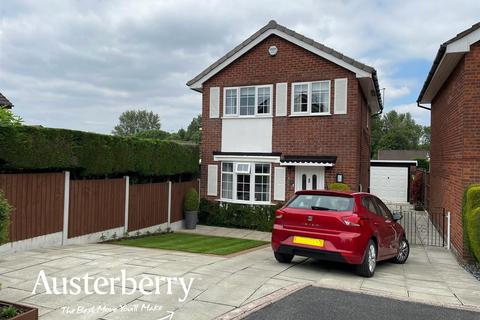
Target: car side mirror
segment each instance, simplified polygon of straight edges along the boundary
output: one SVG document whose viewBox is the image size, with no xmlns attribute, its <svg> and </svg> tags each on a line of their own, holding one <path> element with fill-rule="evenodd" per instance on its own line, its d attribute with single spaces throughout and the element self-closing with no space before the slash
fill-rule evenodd
<svg viewBox="0 0 480 320">
<path fill-rule="evenodd" d="M 392 214 L 393 218 L 394 221 L 398 221 L 402 219 L 403 217 L 403 215 L 402 214 L 398 212 L 395 212 Z"/>
</svg>

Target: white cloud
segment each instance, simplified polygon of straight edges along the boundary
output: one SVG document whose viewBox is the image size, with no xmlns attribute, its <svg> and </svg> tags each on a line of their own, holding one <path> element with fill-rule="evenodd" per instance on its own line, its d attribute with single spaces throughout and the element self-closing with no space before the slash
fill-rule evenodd
<svg viewBox="0 0 480 320">
<path fill-rule="evenodd" d="M 410 104 L 405 104 L 392 107 L 384 111 L 387 112 L 393 110 L 397 111 L 399 113 L 405 113 L 409 112 L 412 116 L 417 124 L 420 124 L 426 126 L 430 126 L 430 111 L 422 108 L 418 107 L 416 103 L 412 103 Z"/>
<path fill-rule="evenodd" d="M 0 11 L 0 89 L 15 105 L 15 111 L 29 123 L 102 132 L 110 132 L 120 113 L 126 109 L 140 107 L 149 108 L 160 114 L 164 130 L 175 130 L 188 124 L 192 117 L 200 112 L 201 95 L 188 89 L 185 85 L 187 81 L 272 19 L 345 54 L 377 68 L 381 87 L 386 87 L 386 102 L 412 94 L 413 85 L 424 79 L 398 78 L 397 65 L 412 59 L 433 59 L 439 44 L 478 21 L 479 1 L 416 1 L 412 0 L 396 1 L 319 1 L 311 0 L 299 1 L 255 0 L 228 2 L 219 0 L 151 1 L 118 0 L 114 1 L 34 0 L 2 0 Z"/>
</svg>

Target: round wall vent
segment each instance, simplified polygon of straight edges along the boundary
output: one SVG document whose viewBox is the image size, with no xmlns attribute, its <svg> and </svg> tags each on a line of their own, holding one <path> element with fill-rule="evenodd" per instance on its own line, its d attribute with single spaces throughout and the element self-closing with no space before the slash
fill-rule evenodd
<svg viewBox="0 0 480 320">
<path fill-rule="evenodd" d="M 276 46 L 270 46 L 268 50 L 268 51 L 270 55 L 271 56 L 275 56 L 277 54 L 278 50 Z"/>
</svg>

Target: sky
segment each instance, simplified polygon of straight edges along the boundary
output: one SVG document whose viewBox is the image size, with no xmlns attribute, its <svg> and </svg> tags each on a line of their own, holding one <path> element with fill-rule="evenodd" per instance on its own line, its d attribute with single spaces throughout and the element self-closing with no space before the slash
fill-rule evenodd
<svg viewBox="0 0 480 320">
<path fill-rule="evenodd" d="M 174 1 L 90 0 L 0 0 L 0 90 L 15 106 L 13 110 L 28 124 L 105 133 L 110 133 L 122 112 L 131 109 L 148 109 L 160 115 L 163 130 L 174 131 L 187 126 L 193 117 L 201 112 L 201 94 L 188 88 L 185 83 L 273 19 L 283 25 L 377 69 L 381 89 L 385 87 L 385 111 L 411 112 L 417 122 L 427 126 L 430 122 L 429 111 L 416 107 L 416 100 L 440 44 L 451 38 L 480 20 L 480 1 L 408 0 L 363 1 L 359 0 L 231 1 L 178 0 Z"/>
</svg>

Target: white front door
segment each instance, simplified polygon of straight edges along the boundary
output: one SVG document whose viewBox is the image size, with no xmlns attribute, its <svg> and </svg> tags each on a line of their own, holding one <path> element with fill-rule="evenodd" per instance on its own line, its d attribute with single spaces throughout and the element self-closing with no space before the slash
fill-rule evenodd
<svg viewBox="0 0 480 320">
<path fill-rule="evenodd" d="M 324 167 L 301 167 L 297 166 L 295 169 L 295 191 L 304 190 L 319 190 L 325 188 L 324 183 Z"/>
</svg>

